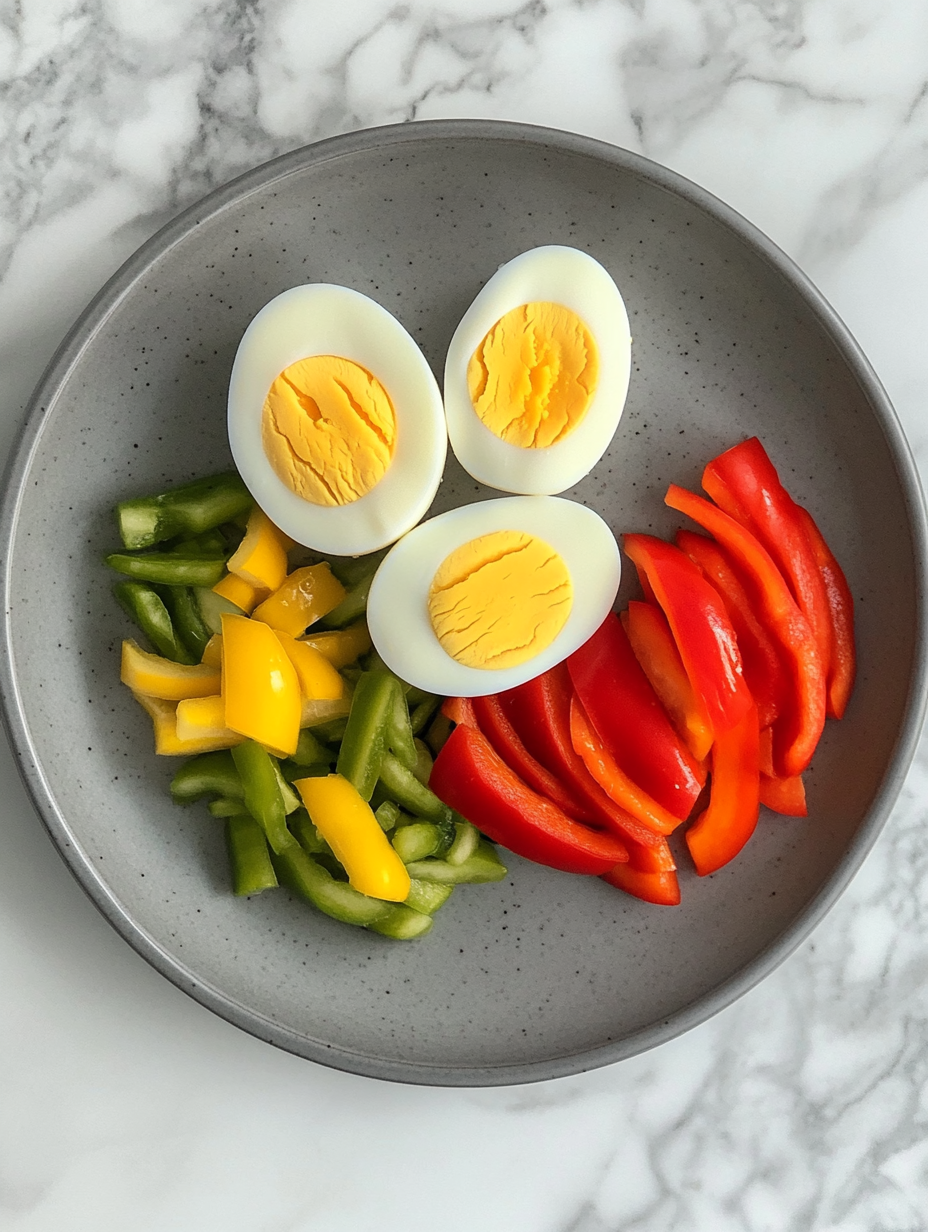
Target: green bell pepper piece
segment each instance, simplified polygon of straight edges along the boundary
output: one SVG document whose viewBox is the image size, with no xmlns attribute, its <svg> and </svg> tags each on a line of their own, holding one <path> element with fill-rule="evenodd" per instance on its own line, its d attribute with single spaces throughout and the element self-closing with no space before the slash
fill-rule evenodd
<svg viewBox="0 0 928 1232">
<path fill-rule="evenodd" d="M 277 763 L 260 744 L 252 740 L 247 740 L 231 749 L 232 757 L 243 783 L 245 807 L 262 828 L 273 851 L 278 855 L 297 845 L 296 841 L 287 828 L 285 807 L 279 784 Z"/>
<path fill-rule="evenodd" d="M 136 580 L 174 586 L 194 586 L 211 587 L 217 583 L 226 571 L 224 558 L 183 557 L 166 552 L 152 552 L 136 556 L 120 553 L 111 553 L 104 558 L 107 565 L 117 571 Z"/>
<path fill-rule="evenodd" d="M 397 904 L 389 907 L 385 914 L 367 926 L 372 931 L 392 939 L 409 940 L 423 936 L 430 931 L 433 923 L 431 915 L 423 913 L 405 904 Z"/>
<path fill-rule="evenodd" d="M 367 927 L 390 913 L 390 904 L 360 893 L 344 882 L 337 880 L 297 843 L 291 848 L 274 854 L 273 860 L 280 882 L 330 916 L 345 923 Z"/>
<path fill-rule="evenodd" d="M 383 756 L 380 768 L 380 782 L 387 797 L 416 815 L 433 822 L 446 824 L 451 821 L 452 811 L 391 754 L 387 753 Z"/>
<path fill-rule="evenodd" d="M 393 710 L 396 681 L 392 674 L 380 670 L 363 673 L 356 686 L 336 766 L 336 772 L 350 781 L 365 801 L 369 801 L 381 770 L 381 764 L 384 759 L 388 726 Z"/>
<path fill-rule="evenodd" d="M 144 583 L 127 581 L 118 583 L 114 587 L 114 593 L 121 606 L 146 636 L 160 655 L 177 662 L 188 664 L 199 662 L 179 636 L 167 607 L 160 596 L 149 586 Z"/>
<path fill-rule="evenodd" d="M 193 662 L 199 663 L 212 633 L 203 621 L 194 591 L 188 587 L 167 586 L 162 588 L 162 595 L 165 605 L 170 613 L 176 634 L 193 656 Z"/>
<path fill-rule="evenodd" d="M 444 860 L 428 859 L 407 864 L 407 871 L 411 878 L 447 885 L 488 883 L 502 880 L 507 874 L 507 870 L 499 858 L 494 847 L 481 839 L 471 856 L 459 864 L 453 865 Z"/>
<path fill-rule="evenodd" d="M 211 794 L 221 797 L 243 800 L 244 788 L 241 777 L 229 751 L 223 750 L 198 755 L 185 762 L 175 773 L 170 786 L 171 797 L 176 804 L 187 805 Z"/>
<path fill-rule="evenodd" d="M 241 813 L 227 817 L 226 834 L 232 872 L 233 891 L 236 896 L 252 895 L 277 886 L 278 882 L 271 859 L 265 835 L 259 824 L 250 815 Z"/>
<path fill-rule="evenodd" d="M 234 519 L 252 507 L 253 499 L 238 474 L 228 473 L 203 479 L 170 490 L 162 494 L 126 500 L 116 506 L 116 516 L 123 545 L 130 550 L 145 548 L 181 535 L 195 536 Z"/>
</svg>

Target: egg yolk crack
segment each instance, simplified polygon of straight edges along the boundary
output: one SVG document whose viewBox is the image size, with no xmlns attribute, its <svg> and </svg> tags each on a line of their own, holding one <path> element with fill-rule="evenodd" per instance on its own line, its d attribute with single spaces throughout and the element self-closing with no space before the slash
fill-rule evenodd
<svg viewBox="0 0 928 1232">
<path fill-rule="evenodd" d="M 353 361 L 334 356 L 314 356 L 294 362 L 275 378 L 265 400 L 262 417 L 263 448 L 277 476 L 297 495 L 314 504 L 331 507 L 350 504 L 372 490 L 384 476 L 393 459 L 397 430 L 395 409 L 385 389 L 371 373 Z"/>
<path fill-rule="evenodd" d="M 498 438 L 522 448 L 546 448 L 561 441 L 580 423 L 588 409 L 598 383 L 599 359 L 596 342 L 580 317 L 561 304 L 534 301 L 508 311 L 488 332 L 469 361 L 467 375 L 469 393 L 478 417 Z"/>
<path fill-rule="evenodd" d="M 433 629 L 444 650 L 458 662 L 471 668 L 506 669 L 532 659 L 552 642 L 567 621 L 573 601 L 572 581 L 564 560 L 549 544 L 525 532 L 506 530 L 490 533 L 461 545 L 446 558 L 435 573 L 428 596 L 428 612 Z"/>
</svg>

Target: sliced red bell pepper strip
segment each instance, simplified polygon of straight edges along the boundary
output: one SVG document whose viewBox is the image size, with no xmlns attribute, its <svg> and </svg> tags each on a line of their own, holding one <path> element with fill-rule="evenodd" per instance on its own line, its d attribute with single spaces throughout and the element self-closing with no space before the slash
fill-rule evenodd
<svg viewBox="0 0 928 1232">
<path fill-rule="evenodd" d="M 676 544 L 702 571 L 721 596 L 736 634 L 741 653 L 744 676 L 757 707 L 761 727 L 768 727 L 776 720 L 781 708 L 784 689 L 784 671 L 774 642 L 755 615 L 746 590 L 726 552 L 713 539 L 681 528 L 675 535 Z"/>
<path fill-rule="evenodd" d="M 615 832 L 626 842 L 632 840 L 642 844 L 656 846 L 663 841 L 658 834 L 616 805 L 592 778 L 571 742 L 569 715 L 573 689 L 566 665 L 562 663 L 523 685 L 499 695 L 500 701 L 529 752 L 561 780 L 584 811 L 582 819 Z"/>
<path fill-rule="evenodd" d="M 663 807 L 680 819 L 687 818 L 704 780 L 704 772 L 673 728 L 657 696 L 635 657 L 619 618 L 611 612 L 594 635 L 567 659 L 571 682 L 593 726 L 606 746 L 631 779 Z"/>
<path fill-rule="evenodd" d="M 760 773 L 760 803 L 777 813 L 787 816 L 805 817 L 808 813 L 804 785 L 801 776 L 782 779 Z"/>
<path fill-rule="evenodd" d="M 627 863 L 617 865 L 615 869 L 603 875 L 603 880 L 633 896 L 646 902 L 657 905 L 678 905 L 682 900 L 676 871 L 649 872 L 634 868 Z"/>
<path fill-rule="evenodd" d="M 824 583 L 832 626 L 831 658 L 828 665 L 827 682 L 827 699 L 829 716 L 841 719 L 844 713 L 853 687 L 856 669 L 853 598 L 844 574 L 811 515 L 804 508 L 796 506 L 803 521 Z"/>
<path fill-rule="evenodd" d="M 728 551 L 754 589 L 757 607 L 769 632 L 776 638 L 782 650 L 790 686 L 789 701 L 774 728 L 775 760 L 780 777 L 793 777 L 807 769 L 825 722 L 825 668 L 817 640 L 773 560 L 756 538 L 737 521 L 708 501 L 675 485 L 670 485 L 664 502 L 694 520 L 715 536 Z"/>
<path fill-rule="evenodd" d="M 534 792 L 505 764 L 479 730 L 462 724 L 455 728 L 436 759 L 429 781 L 430 788 L 441 799 L 494 840 L 527 859 L 567 872 L 600 875 L 627 859 L 627 849 L 615 835 L 593 830 L 567 816 L 550 801 Z"/>
<path fill-rule="evenodd" d="M 634 653 L 677 730 L 697 760 L 702 762 L 708 753 L 713 737 L 712 727 L 703 704 L 690 683 L 665 616 L 657 604 L 630 600 L 627 609 L 619 614 Z"/>
<path fill-rule="evenodd" d="M 752 437 L 713 459 L 705 468 L 702 479 L 703 487 L 716 504 L 749 529 L 767 550 L 785 578 L 800 609 L 807 618 L 820 648 L 823 662 L 829 664 L 831 657 L 832 626 L 824 584 L 806 530 L 795 503 L 782 484 L 772 462 L 758 438 Z"/>
<path fill-rule="evenodd" d="M 574 695 L 570 705 L 570 728 L 573 747 L 580 755 L 588 771 L 610 798 L 642 823 L 660 835 L 670 835 L 682 822 L 636 785 L 618 765 L 592 726 L 579 699 Z"/>
<path fill-rule="evenodd" d="M 461 724 L 474 727 L 478 726 L 472 703 L 472 698 L 450 697 L 445 699 L 441 707 L 442 714 L 452 722 L 456 724 Z"/>
<path fill-rule="evenodd" d="M 479 730 L 486 736 L 497 753 L 516 774 L 532 789 L 552 801 L 568 815 L 576 820 L 591 820 L 560 780 L 532 756 L 520 738 L 497 695 L 471 698 L 471 703 Z"/>
<path fill-rule="evenodd" d="M 761 774 L 770 777 L 777 777 L 773 763 L 773 735 L 772 728 L 762 728 L 759 733 L 759 766 Z"/>
<path fill-rule="evenodd" d="M 728 731 L 717 734 L 711 755 L 711 787 L 708 807 L 684 834 L 698 873 L 703 876 L 715 872 L 738 854 L 755 829 L 759 813 L 759 736 L 756 709 L 752 706 L 740 723 Z"/>
<path fill-rule="evenodd" d="M 736 725 L 752 705 L 751 696 L 743 677 L 741 658 L 735 634 L 721 598 L 696 565 L 675 546 L 650 535 L 628 534 L 623 537 L 624 551 L 647 578 L 666 617 L 691 684 L 703 703 L 714 732 L 719 733 Z"/>
</svg>

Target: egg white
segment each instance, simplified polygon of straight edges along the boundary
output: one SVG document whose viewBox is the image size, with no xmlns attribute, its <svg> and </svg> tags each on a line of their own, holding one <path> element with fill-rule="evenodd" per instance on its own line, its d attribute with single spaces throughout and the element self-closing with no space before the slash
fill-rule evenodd
<svg viewBox="0 0 928 1232">
<path fill-rule="evenodd" d="M 550 494 L 565 491 L 589 472 L 610 445 L 624 407 L 630 376 L 630 329 L 624 301 L 609 273 L 588 254 L 566 246 L 551 245 L 529 250 L 500 267 L 476 297 L 455 331 L 447 354 L 444 376 L 444 402 L 451 447 L 461 465 L 477 480 L 496 489 L 527 494 Z M 583 419 L 563 440 L 545 448 L 524 448 L 499 439 L 480 419 L 473 407 L 467 384 L 467 364 L 485 336 L 502 316 L 521 305 L 537 301 L 558 303 L 572 310 L 583 320 L 598 345 L 600 365 L 599 382 Z"/>
<path fill-rule="evenodd" d="M 621 570 L 619 549 L 612 531 L 597 513 L 575 502 L 555 497 L 518 496 L 480 502 L 449 511 L 418 526 L 395 545 L 380 566 L 370 590 L 367 615 L 372 642 L 386 664 L 404 680 L 430 692 L 448 696 L 480 696 L 516 687 L 562 661 L 594 633 L 612 607 L 618 589 Z M 472 539 L 499 530 L 522 531 L 542 539 L 559 553 L 567 565 L 573 587 L 573 606 L 563 629 L 547 648 L 525 663 L 506 669 L 478 669 L 461 665 L 443 649 L 431 625 L 427 604 L 430 585 L 439 565 L 456 548 Z"/>
<path fill-rule="evenodd" d="M 418 345 L 391 313 L 369 298 L 343 286 L 318 283 L 291 288 L 274 298 L 252 320 L 239 345 L 231 376 L 228 403 L 228 430 L 231 449 L 238 471 L 260 507 L 285 533 L 304 546 L 339 555 L 355 555 L 374 551 L 395 541 L 423 517 L 436 493 L 446 457 L 447 437 L 441 398 L 437 383 Z M 262 445 L 262 410 L 269 388 L 281 371 L 298 360 L 316 355 L 334 355 L 356 362 L 374 375 L 388 392 L 396 412 L 397 432 L 394 457 L 382 480 L 370 492 L 345 506 L 320 507 L 298 496 L 275 474 Z"/>
</svg>

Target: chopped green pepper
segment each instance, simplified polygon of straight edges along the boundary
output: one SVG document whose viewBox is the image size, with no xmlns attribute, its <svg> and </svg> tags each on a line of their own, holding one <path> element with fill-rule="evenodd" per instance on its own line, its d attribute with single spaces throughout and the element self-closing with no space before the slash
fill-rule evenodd
<svg viewBox="0 0 928 1232">
<path fill-rule="evenodd" d="M 480 840 L 476 849 L 466 860 L 456 865 L 451 864 L 444 860 L 428 859 L 411 863 L 406 868 L 412 879 L 434 882 L 446 885 L 486 883 L 501 880 L 507 875 L 507 871 L 492 845 Z"/>
<path fill-rule="evenodd" d="M 426 728 L 439 704 L 441 699 L 435 696 L 427 696 L 424 700 L 415 703 L 410 718 L 413 734 L 417 736 Z M 407 703 L 410 704 L 409 694 L 407 694 Z"/>
<path fill-rule="evenodd" d="M 113 553 L 105 557 L 105 563 L 114 570 L 137 580 L 169 585 L 213 587 L 225 573 L 225 558 L 184 557 L 165 552 L 152 552 L 136 556 L 120 553 Z"/>
<path fill-rule="evenodd" d="M 420 817 L 439 823 L 448 823 L 451 819 L 451 810 L 392 755 L 387 752 L 383 757 L 380 769 L 380 782 L 388 798 Z"/>
<path fill-rule="evenodd" d="M 411 940 L 424 935 L 430 931 L 433 921 L 430 915 L 418 911 L 407 905 L 398 904 L 390 906 L 385 914 L 368 925 L 370 930 L 393 939 L 402 940 Z"/>
<path fill-rule="evenodd" d="M 428 882 L 412 878 L 410 892 L 405 901 L 405 905 L 425 914 L 432 915 L 446 902 L 453 892 L 453 886 L 434 882 Z"/>
<path fill-rule="evenodd" d="M 265 835 L 259 824 L 250 815 L 241 813 L 227 817 L 226 832 L 232 872 L 233 892 L 238 896 L 250 895 L 278 886 L 278 881 L 271 860 Z"/>
<path fill-rule="evenodd" d="M 193 589 L 186 587 L 168 586 L 163 588 L 162 595 L 165 605 L 170 613 L 176 635 L 191 652 L 193 662 L 200 662 L 204 650 L 212 634 L 202 619 Z"/>
<path fill-rule="evenodd" d="M 222 797 L 242 799 L 244 795 L 242 779 L 229 751 L 223 750 L 198 755 L 185 762 L 176 772 L 170 786 L 171 796 L 175 803 L 183 805 L 190 804 L 210 794 Z"/>
<path fill-rule="evenodd" d="M 253 740 L 247 740 L 232 749 L 232 757 L 243 783 L 245 805 L 249 812 L 261 826 L 273 851 L 278 855 L 298 845 L 287 828 L 285 808 L 279 784 L 277 764 L 262 746 Z"/>
<path fill-rule="evenodd" d="M 394 676 L 393 702 L 387 719 L 386 746 L 406 768 L 415 772 L 418 760 L 418 754 L 414 741 L 407 702 L 401 682 Z"/>
<path fill-rule="evenodd" d="M 362 926 L 368 926 L 387 916 L 392 909 L 390 904 L 360 893 L 344 882 L 337 880 L 296 842 L 290 849 L 274 854 L 274 865 L 281 883 L 309 901 L 321 911 L 342 922 Z"/>
<path fill-rule="evenodd" d="M 377 670 L 363 673 L 355 689 L 345 732 L 337 760 L 336 771 L 351 782 L 365 801 L 369 801 L 380 772 L 386 745 L 388 723 L 392 714 L 394 701 L 395 679 L 389 672 Z"/>
<path fill-rule="evenodd" d="M 158 495 L 122 501 L 115 509 L 123 545 L 129 550 L 149 547 L 180 535 L 197 535 L 232 520 L 252 506 L 252 497 L 237 473 L 228 473 L 199 480 Z"/>
<path fill-rule="evenodd" d="M 174 661 L 186 664 L 192 664 L 199 661 L 190 651 L 178 635 L 168 609 L 160 596 L 149 586 L 143 583 L 126 581 L 114 585 L 114 594 L 122 607 L 148 638 L 159 654 Z"/>
</svg>

